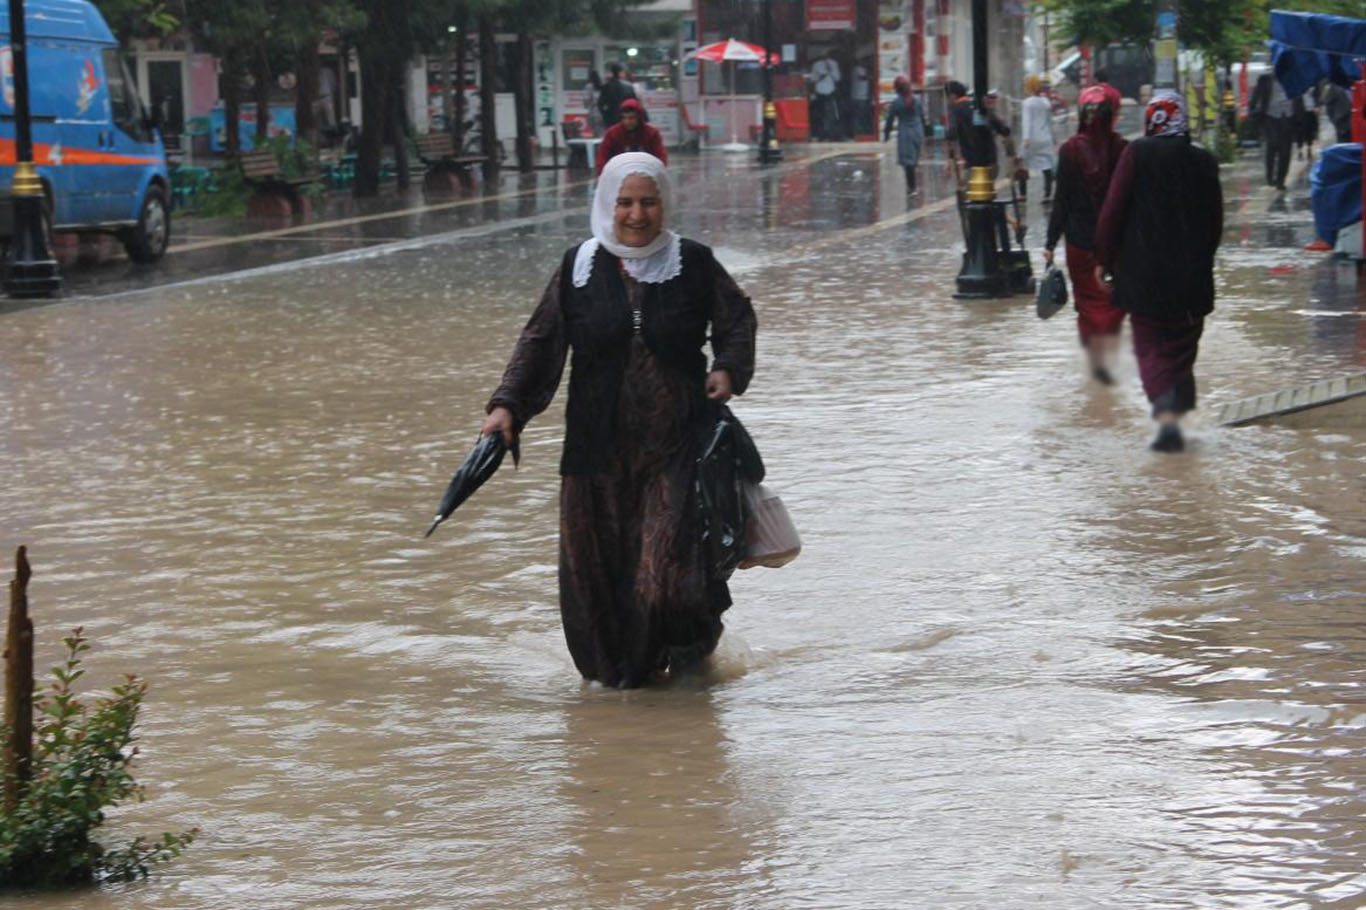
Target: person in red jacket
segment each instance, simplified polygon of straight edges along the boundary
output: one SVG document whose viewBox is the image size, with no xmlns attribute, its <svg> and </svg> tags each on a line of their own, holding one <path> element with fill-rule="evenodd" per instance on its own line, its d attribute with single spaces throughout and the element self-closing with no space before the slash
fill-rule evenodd
<svg viewBox="0 0 1366 910">
<path fill-rule="evenodd" d="M 620 120 L 606 131 L 596 154 L 596 174 L 600 176 L 606 163 L 614 156 L 628 152 L 645 152 L 657 158 L 667 166 L 668 156 L 658 129 L 644 122 L 642 106 L 637 99 L 629 98 L 622 102 L 620 108 Z"/>
</svg>

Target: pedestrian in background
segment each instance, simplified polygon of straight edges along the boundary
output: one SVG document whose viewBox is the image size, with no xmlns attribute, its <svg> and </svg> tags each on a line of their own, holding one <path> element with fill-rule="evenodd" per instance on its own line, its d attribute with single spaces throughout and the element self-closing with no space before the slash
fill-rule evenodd
<svg viewBox="0 0 1366 910">
<path fill-rule="evenodd" d="M 1214 304 L 1213 261 L 1223 230 L 1223 204 L 1217 159 L 1190 141 L 1184 100 L 1173 90 L 1159 90 L 1145 111 L 1145 136 L 1130 144 L 1120 157 L 1099 216 L 1096 239 L 1097 279 L 1102 266 L 1113 275 L 1113 302 L 1129 314 L 1139 372 L 1160 431 L 1150 447 L 1165 453 L 1185 448 L 1178 419 L 1196 405 L 1194 367 L 1204 323 Z"/>
<path fill-rule="evenodd" d="M 1290 99 L 1277 79 L 1270 74 L 1263 74 L 1258 81 L 1250 107 L 1252 116 L 1261 124 L 1264 148 L 1265 183 L 1280 190 L 1284 190 L 1297 126 L 1297 116 L 1300 110 L 1298 99 Z"/>
<path fill-rule="evenodd" d="M 840 121 L 836 93 L 842 78 L 838 62 L 834 59 L 832 51 L 828 47 L 814 63 L 809 78 L 811 82 L 815 105 L 815 116 L 813 124 L 817 130 L 816 138 L 832 141 L 838 139 Z"/>
<path fill-rule="evenodd" d="M 925 117 L 922 105 L 912 92 L 909 80 L 904 76 L 897 76 L 894 81 L 894 88 L 897 96 L 888 107 L 883 132 L 883 141 L 889 140 L 895 126 L 897 137 L 897 157 L 905 175 L 907 195 L 918 194 L 916 172 L 925 133 Z"/>
<path fill-rule="evenodd" d="M 674 673 L 696 665 L 714 650 L 723 629 L 721 614 L 732 604 L 727 585 L 709 573 L 692 483 L 705 434 L 715 425 L 716 405 L 744 392 L 754 371 L 755 315 L 751 303 L 707 247 L 664 229 L 665 221 L 676 217 L 666 167 L 652 156 L 636 153 L 612 158 L 598 182 L 591 211 L 592 238 L 567 251 L 517 343 L 500 385 L 489 401 L 482 435 L 501 433 L 509 444 L 554 398 L 568 355 L 572 354 L 561 471 L 559 593 L 563 630 L 575 665 L 584 678 L 622 689 L 647 684 L 666 668 Z M 703 347 L 709 340 L 713 360 L 709 369 Z"/>
<path fill-rule="evenodd" d="M 1080 342 L 1087 352 L 1092 377 L 1106 386 L 1114 383 L 1109 362 L 1117 349 L 1125 312 L 1112 302 L 1110 288 L 1095 275 L 1096 224 L 1113 174 L 1127 142 L 1113 129 L 1121 104 L 1119 92 L 1110 86 L 1097 84 L 1084 89 L 1078 97 L 1079 123 L 1077 132 L 1059 147 L 1056 197 L 1050 214 L 1043 257 L 1046 264 L 1052 265 L 1058 239 L 1065 237 L 1066 267 L 1072 283 Z"/>
<path fill-rule="evenodd" d="M 618 155 L 630 152 L 644 152 L 657 158 L 666 165 L 668 161 L 668 154 L 659 131 L 653 126 L 644 122 L 642 105 L 637 99 L 631 98 L 621 102 L 619 122 L 606 131 L 596 153 L 596 174 L 601 175 L 608 161 Z"/>
<path fill-rule="evenodd" d="M 620 117 L 620 106 L 625 100 L 635 98 L 636 94 L 631 85 L 622 78 L 623 67 L 618 63 L 612 63 L 609 67 L 610 77 L 603 85 L 599 93 L 598 106 L 604 127 L 610 127 L 616 124 Z"/>
<path fill-rule="evenodd" d="M 1351 129 L 1352 107 L 1351 96 L 1345 89 L 1325 79 L 1322 94 L 1324 111 L 1335 129 L 1337 143 L 1351 142 Z"/>
<path fill-rule="evenodd" d="M 1296 131 L 1296 145 L 1298 157 L 1302 160 L 1312 161 L 1314 156 L 1313 147 L 1317 139 L 1320 128 L 1320 113 L 1318 99 L 1318 87 L 1316 86 L 1301 97 L 1301 110 Z"/>
<path fill-rule="evenodd" d="M 994 181 L 998 167 L 998 157 L 995 135 L 1005 136 L 1009 144 L 1010 130 L 991 110 L 987 111 L 987 132 L 984 136 L 974 127 L 974 107 L 966 88 L 961 82 L 951 81 L 945 84 L 945 93 L 949 104 L 947 137 L 950 143 L 950 159 L 953 163 L 961 189 L 965 185 L 971 168 L 980 166 L 989 168 Z M 1014 150 L 1012 145 L 1008 145 L 1007 153 L 1013 156 Z"/>
<path fill-rule="evenodd" d="M 600 76 L 596 70 L 590 70 L 582 97 L 582 103 L 587 113 L 587 124 L 590 136 L 600 136 L 605 128 L 599 106 L 599 100 L 603 84 Z"/>
<path fill-rule="evenodd" d="M 1018 194 L 1021 199 L 1027 198 L 1030 171 L 1041 171 L 1044 179 L 1043 202 L 1048 204 L 1052 198 L 1057 145 L 1053 132 L 1051 101 L 1046 97 L 1046 85 L 1040 77 L 1031 75 L 1025 79 L 1025 88 L 1028 94 L 1021 107 L 1022 122 L 1021 127 L 1022 159 Z"/>
<path fill-rule="evenodd" d="M 860 62 L 853 67 L 850 94 L 853 113 L 852 121 L 854 134 L 866 134 L 874 132 L 874 119 L 871 103 L 871 81 L 867 67 Z"/>
<path fill-rule="evenodd" d="M 992 153 L 991 176 L 993 181 L 999 177 L 999 169 L 996 145 L 996 137 L 1000 137 L 1000 141 L 1004 148 L 1011 180 L 1017 179 L 1020 166 L 1013 134 L 1006 121 L 1010 118 L 1008 109 L 1003 115 L 1001 108 L 1002 95 L 998 89 L 992 88 L 985 94 L 984 103 L 989 127 L 992 134 Z"/>
</svg>

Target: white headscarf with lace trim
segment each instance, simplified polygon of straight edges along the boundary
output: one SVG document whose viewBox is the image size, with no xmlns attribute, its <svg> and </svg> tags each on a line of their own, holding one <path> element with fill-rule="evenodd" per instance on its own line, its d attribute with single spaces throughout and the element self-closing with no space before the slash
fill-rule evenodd
<svg viewBox="0 0 1366 910">
<path fill-rule="evenodd" d="M 593 237 L 581 244 L 576 255 L 573 270 L 573 284 L 577 287 L 585 287 L 590 277 L 596 252 L 600 246 L 620 258 L 627 273 L 638 282 L 659 283 L 675 278 L 681 271 L 681 237 L 672 231 L 664 230 L 647 245 L 636 247 L 619 243 L 615 231 L 616 201 L 622 184 L 628 176 L 643 176 L 652 180 L 656 187 L 666 219 L 672 215 L 673 205 L 672 189 L 666 166 L 657 158 L 642 151 L 616 155 L 608 161 L 598 181 L 592 207 L 590 221 Z"/>
</svg>

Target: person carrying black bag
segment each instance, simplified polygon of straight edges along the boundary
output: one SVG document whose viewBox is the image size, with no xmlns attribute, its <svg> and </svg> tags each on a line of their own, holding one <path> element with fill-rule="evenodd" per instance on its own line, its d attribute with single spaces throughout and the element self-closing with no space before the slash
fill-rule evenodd
<svg viewBox="0 0 1366 910">
<path fill-rule="evenodd" d="M 707 247 L 664 229 L 665 218 L 675 217 L 666 167 L 651 155 L 632 151 L 610 159 L 597 184 L 591 217 L 592 237 L 567 252 L 517 343 L 500 385 L 489 401 L 482 434 L 502 433 L 507 444 L 554 398 L 567 358 L 572 360 L 561 467 L 559 596 L 564 635 L 581 676 L 620 689 L 647 685 L 662 671 L 682 671 L 700 663 L 715 649 L 723 629 L 722 614 L 732 603 L 723 572 L 713 571 L 695 484 L 699 458 L 716 426 L 718 405 L 745 391 L 754 372 L 755 314 L 750 301 Z M 713 359 L 709 366 L 704 350 L 709 340 Z"/>
</svg>

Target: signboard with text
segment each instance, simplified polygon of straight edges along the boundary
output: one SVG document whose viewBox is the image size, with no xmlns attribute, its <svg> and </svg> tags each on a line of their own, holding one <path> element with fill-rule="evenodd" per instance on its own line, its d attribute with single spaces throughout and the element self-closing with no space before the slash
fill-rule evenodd
<svg viewBox="0 0 1366 910">
<path fill-rule="evenodd" d="M 854 29 L 856 22 L 856 11 L 855 0 L 806 0 L 807 26 L 809 30 L 843 30 Z"/>
</svg>

